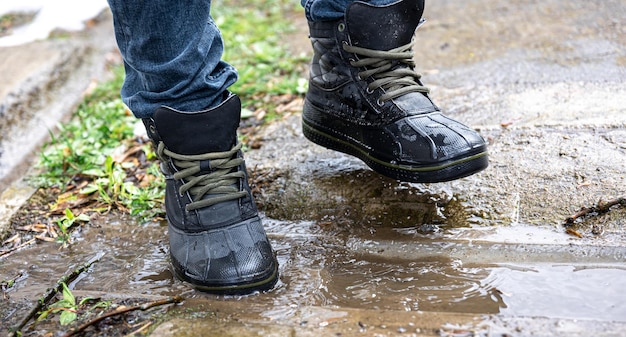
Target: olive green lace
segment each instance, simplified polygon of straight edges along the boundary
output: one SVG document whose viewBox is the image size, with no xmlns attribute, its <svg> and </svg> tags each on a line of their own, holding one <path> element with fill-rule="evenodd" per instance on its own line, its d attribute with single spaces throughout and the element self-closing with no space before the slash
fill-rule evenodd
<svg viewBox="0 0 626 337">
<path fill-rule="evenodd" d="M 172 162 L 179 170 L 173 174 L 173 178 L 177 180 L 181 180 L 185 183 L 179 188 L 179 193 L 182 195 L 188 191 L 192 197 L 193 201 L 186 205 L 186 210 L 190 211 L 210 206 L 225 201 L 238 199 L 246 196 L 247 192 L 238 189 L 239 181 L 245 178 L 245 173 L 240 170 L 233 170 L 243 163 L 244 160 L 236 155 L 243 145 L 240 142 L 229 151 L 210 153 L 195 155 L 183 155 L 175 153 L 165 148 L 164 142 L 160 142 L 157 147 L 157 154 L 162 161 L 170 157 Z M 202 171 L 201 165 L 206 165 L 207 161 L 209 161 L 211 172 Z M 212 194 L 212 198 L 203 198 L 208 194 Z"/>
<path fill-rule="evenodd" d="M 372 92 L 378 88 L 383 88 L 385 92 L 379 99 L 381 103 L 401 96 L 407 93 L 414 92 L 428 93 L 429 89 L 425 86 L 419 83 L 420 75 L 413 70 L 415 65 L 413 59 L 413 54 L 412 50 L 413 42 L 410 43 L 403 46 L 386 51 L 382 51 L 353 46 L 344 43 L 343 48 L 347 52 L 356 54 L 361 57 L 357 60 L 351 60 L 350 64 L 354 67 L 359 68 L 364 67 L 366 70 L 357 73 L 362 80 L 371 77 L 375 80 L 368 85 L 367 91 Z"/>
</svg>

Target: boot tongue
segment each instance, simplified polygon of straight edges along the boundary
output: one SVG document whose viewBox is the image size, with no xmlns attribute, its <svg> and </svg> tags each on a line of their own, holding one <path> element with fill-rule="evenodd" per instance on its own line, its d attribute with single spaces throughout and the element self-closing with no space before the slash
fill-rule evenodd
<svg viewBox="0 0 626 337">
<path fill-rule="evenodd" d="M 190 155 L 229 151 L 236 143 L 236 131 L 239 125 L 241 106 L 239 98 L 235 95 L 230 95 L 223 103 L 214 108 L 193 113 L 176 111 L 170 108 L 164 107 L 158 108 L 153 117 L 159 137 L 164 143 L 167 149 L 179 154 Z"/>
<path fill-rule="evenodd" d="M 422 16 L 424 8 L 424 0 L 401 0 L 390 5 L 379 7 L 375 6 L 359 1 L 353 2 L 348 8 L 346 12 L 346 19 L 347 29 L 353 46 L 361 47 L 369 49 L 386 51 L 404 45 L 408 44 L 411 40 Z"/>
</svg>

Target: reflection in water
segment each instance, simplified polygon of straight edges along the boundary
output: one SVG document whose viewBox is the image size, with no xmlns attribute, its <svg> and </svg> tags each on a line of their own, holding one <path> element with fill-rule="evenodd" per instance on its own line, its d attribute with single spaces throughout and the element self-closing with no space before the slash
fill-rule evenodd
<svg viewBox="0 0 626 337">
<path fill-rule="evenodd" d="M 544 264 L 528 266 L 534 271 L 523 270 L 516 268 L 498 268 L 495 279 L 490 280 L 491 284 L 506 293 L 505 301 L 509 306 L 501 311 L 503 315 L 512 316 L 533 316 L 566 318 L 595 319 L 602 321 L 623 321 L 626 316 L 626 269 L 622 266 L 608 265 L 598 268 L 585 268 L 581 266 Z"/>
<path fill-rule="evenodd" d="M 172 276 L 168 261 L 166 227 L 161 224 L 143 225 L 119 223 L 94 224 L 68 249 L 59 251 L 57 243 L 43 243 L 15 254 L 3 262 L 0 278 L 7 279 L 20 270 L 26 275 L 10 294 L 13 310 L 0 310 L 1 318 L 10 322 L 21 316 L 20 310 L 14 310 L 20 301 L 34 301 L 53 282 L 70 268 L 85 261 L 100 250 L 106 254 L 87 274 L 74 284 L 75 289 L 88 294 L 138 298 L 182 294 L 188 299 L 186 306 L 230 310 L 248 317 L 268 318 L 274 320 L 294 318 L 307 306 L 419 312 L 446 312 L 476 314 L 498 314 L 504 317 L 557 317 L 622 321 L 626 314 L 626 269 L 619 268 L 620 260 L 589 264 L 595 268 L 569 261 L 546 263 L 528 262 L 531 254 L 552 254 L 547 250 L 515 251 L 496 244 L 477 246 L 467 252 L 484 252 L 477 258 L 470 259 L 458 251 L 466 242 L 447 243 L 457 250 L 457 255 L 443 249 L 441 234 L 431 236 L 395 230 L 373 232 L 354 226 L 351 232 L 311 222 L 284 222 L 267 219 L 265 224 L 280 264 L 280 280 L 276 288 L 267 293 L 241 297 L 212 296 L 195 291 Z M 383 243 L 375 238 L 386 241 L 385 250 L 404 247 L 400 258 L 371 251 L 370 247 L 383 247 Z M 417 242 L 412 247 L 405 242 Z"/>
<path fill-rule="evenodd" d="M 482 286 L 480 282 L 489 275 L 489 271 L 478 268 L 463 268 L 453 261 L 443 258 L 437 258 L 400 263 L 392 263 L 388 261 L 347 260 L 331 268 L 328 273 L 329 279 L 325 282 L 326 288 L 327 304 L 358 308 L 367 308 L 380 310 L 431 311 L 470 313 L 497 313 L 503 304 L 501 298 L 493 290 Z"/>
</svg>

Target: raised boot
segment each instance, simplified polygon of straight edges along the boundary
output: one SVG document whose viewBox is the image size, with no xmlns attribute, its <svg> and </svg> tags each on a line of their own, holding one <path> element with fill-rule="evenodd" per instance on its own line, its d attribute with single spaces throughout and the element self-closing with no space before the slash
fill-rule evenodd
<svg viewBox="0 0 626 337">
<path fill-rule="evenodd" d="M 238 96 L 226 93 L 224 102 L 217 107 L 193 113 L 183 112 L 165 107 L 157 109 L 152 118 L 143 120 L 149 136 L 155 144 L 161 163 L 161 169 L 166 179 L 165 209 L 167 217 L 171 259 L 174 270 L 179 277 L 201 290 L 216 293 L 241 294 L 270 289 L 277 281 L 278 265 L 258 214 L 248 183 L 247 175 L 240 144 L 237 140 L 236 131 L 239 124 L 241 105 Z"/>
<path fill-rule="evenodd" d="M 402 181 L 419 182 L 440 182 L 461 178 L 485 169 L 488 163 L 486 142 L 476 131 L 444 115 L 432 101 L 414 68 L 412 47 L 414 34 L 420 22 L 424 7 L 424 0 L 401 0 L 386 6 L 375 6 L 359 1 L 350 3 L 342 20 L 327 22 L 309 22 L 310 37 L 314 51 L 310 72 L 310 82 L 303 109 L 303 133 L 308 139 L 322 146 L 356 156 L 377 172 Z"/>
</svg>

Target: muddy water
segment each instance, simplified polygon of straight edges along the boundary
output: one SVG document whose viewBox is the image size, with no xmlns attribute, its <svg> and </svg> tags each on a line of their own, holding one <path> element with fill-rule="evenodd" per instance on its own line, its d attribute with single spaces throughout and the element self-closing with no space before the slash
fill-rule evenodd
<svg viewBox="0 0 626 337">
<path fill-rule="evenodd" d="M 237 313 L 247 319 L 267 320 L 281 322 L 300 320 L 303 308 L 318 307 L 379 311 L 384 312 L 447 313 L 512 317 L 539 317 L 613 321 L 622 321 L 626 314 L 623 290 L 626 286 L 625 248 L 617 246 L 574 246 L 553 233 L 539 230 L 535 227 L 519 227 L 513 230 L 494 233 L 494 229 L 448 226 L 443 224 L 424 226 L 396 226 L 391 213 L 389 223 L 333 223 L 327 219 L 322 221 L 282 221 L 265 218 L 265 224 L 280 263 L 281 278 L 276 288 L 268 293 L 242 297 L 221 297 L 197 292 L 173 277 L 169 268 L 165 224 L 159 223 L 141 225 L 124 221 L 107 222 L 97 221 L 80 231 L 69 248 L 61 249 L 54 243 L 42 243 L 1 260 L 0 279 L 12 278 L 18 270 L 24 274 L 2 305 L 1 320 L 12 325 L 57 278 L 100 252 L 106 253 L 91 269 L 72 284 L 76 295 L 115 299 L 138 298 L 150 299 L 181 294 L 189 300 L 182 306 L 195 311 L 218 311 L 225 315 Z M 539 239 L 531 244 L 519 240 L 521 232 Z M 460 236 L 484 239 L 459 240 Z"/>
</svg>

